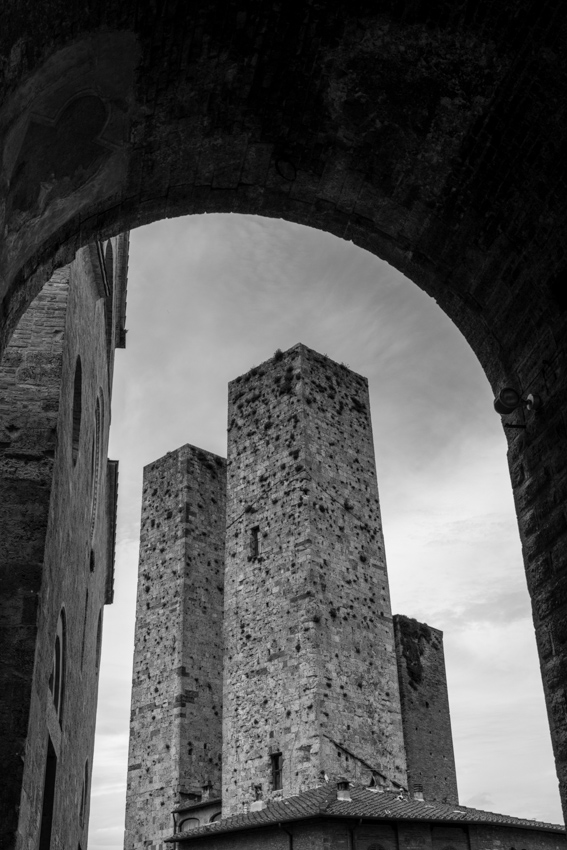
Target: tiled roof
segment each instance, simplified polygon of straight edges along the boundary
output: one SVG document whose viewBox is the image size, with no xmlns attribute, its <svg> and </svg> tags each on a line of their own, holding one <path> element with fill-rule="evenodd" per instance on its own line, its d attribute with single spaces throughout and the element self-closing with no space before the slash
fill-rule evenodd
<svg viewBox="0 0 567 850">
<path fill-rule="evenodd" d="M 168 840 L 175 842 L 205 835 L 236 831 L 315 817 L 347 817 L 401 821 L 426 821 L 440 823 L 485 824 L 565 833 L 565 826 L 498 814 L 456 805 L 416 800 L 403 793 L 388 791 L 381 792 L 363 787 L 351 787 L 350 792 L 352 800 L 348 801 L 337 800 L 336 786 L 324 785 L 296 796 L 269 802 L 264 810 L 238 814 L 184 833 L 177 833 Z"/>
</svg>

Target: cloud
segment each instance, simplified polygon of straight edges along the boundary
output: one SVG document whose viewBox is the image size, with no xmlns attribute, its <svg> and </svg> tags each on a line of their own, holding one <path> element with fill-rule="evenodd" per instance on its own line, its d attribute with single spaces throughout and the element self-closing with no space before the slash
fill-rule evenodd
<svg viewBox="0 0 567 850">
<path fill-rule="evenodd" d="M 493 804 L 491 795 L 488 792 L 480 791 L 462 802 L 463 805 L 473 808 L 475 808 L 486 811 L 492 811 Z"/>
</svg>

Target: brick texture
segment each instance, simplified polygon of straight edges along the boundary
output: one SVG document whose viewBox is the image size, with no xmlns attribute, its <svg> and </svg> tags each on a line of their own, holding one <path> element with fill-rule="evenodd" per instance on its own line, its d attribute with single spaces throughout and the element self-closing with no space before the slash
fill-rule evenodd
<svg viewBox="0 0 567 850">
<path fill-rule="evenodd" d="M 3 850 L 36 850 L 44 809 L 44 780 L 49 739 L 57 762 L 51 837 L 52 850 L 61 850 L 86 844 L 103 612 L 109 564 L 114 503 L 108 499 L 106 462 L 115 335 L 106 333 L 107 322 L 123 299 L 124 277 L 111 262 L 107 270 L 110 286 L 107 292 L 101 284 L 97 246 L 82 248 L 74 262 L 53 277 L 26 313 L 7 349 L 0 368 L 0 514 L 5 523 L 0 539 L 1 676 L 0 701 L 0 750 L 4 764 L 0 805 L 0 845 Z M 53 669 L 54 647 L 61 611 L 66 621 L 62 711 L 56 712 L 50 680 Z M 112 240 L 119 255 L 127 238 Z"/>
<path fill-rule="evenodd" d="M 0 519 L 3 529 L 0 539 L 0 737 L 0 756 L 11 783 L 3 783 L 0 807 L 0 843 L 11 840 L 17 823 L 16 808 L 21 790 L 33 681 L 35 651 L 38 634 L 38 616 L 57 436 L 63 363 L 65 322 L 68 307 L 70 269 L 60 270 L 45 286 L 21 321 L 4 356 L 0 370 Z"/>
</svg>

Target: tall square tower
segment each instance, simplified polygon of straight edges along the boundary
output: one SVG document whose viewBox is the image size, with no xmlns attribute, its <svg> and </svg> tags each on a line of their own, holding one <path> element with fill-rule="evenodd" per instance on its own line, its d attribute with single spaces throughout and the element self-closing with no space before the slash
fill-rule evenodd
<svg viewBox="0 0 567 850">
<path fill-rule="evenodd" d="M 150 850 L 164 847 L 163 841 L 172 831 L 172 809 L 180 804 L 198 803 L 205 789 L 208 796 L 220 798 L 222 689 L 221 685 L 226 469 L 225 459 L 187 444 L 145 467 L 144 478 L 130 731 L 125 850 Z"/>
<path fill-rule="evenodd" d="M 367 380 L 344 367 L 300 344 L 232 382 L 229 387 L 223 710 L 223 815 L 235 813 L 251 802 L 294 795 L 328 780 L 344 777 L 356 782 L 406 785 L 406 768 L 392 620 L 374 459 Z"/>
</svg>

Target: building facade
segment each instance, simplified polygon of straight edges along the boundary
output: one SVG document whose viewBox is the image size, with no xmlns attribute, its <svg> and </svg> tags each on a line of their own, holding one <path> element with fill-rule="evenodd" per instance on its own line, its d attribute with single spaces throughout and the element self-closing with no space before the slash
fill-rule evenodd
<svg viewBox="0 0 567 850">
<path fill-rule="evenodd" d="M 117 473 L 117 462 L 106 460 L 115 347 L 123 347 L 128 235 L 82 248 L 70 265 L 57 271 L 25 314 L 12 337 L 0 367 L 0 510 L 8 532 L 0 538 L 0 608 L 3 652 L 0 661 L 0 745 L 5 781 L 0 806 L 0 846 L 12 850 L 49 850 L 86 847 L 90 786 L 104 605 L 112 601 Z"/>
</svg>

